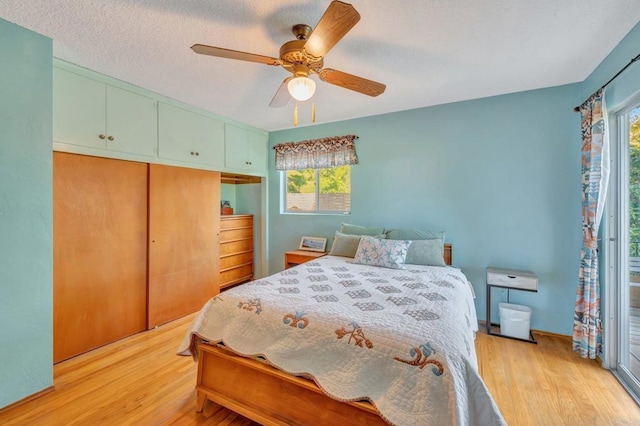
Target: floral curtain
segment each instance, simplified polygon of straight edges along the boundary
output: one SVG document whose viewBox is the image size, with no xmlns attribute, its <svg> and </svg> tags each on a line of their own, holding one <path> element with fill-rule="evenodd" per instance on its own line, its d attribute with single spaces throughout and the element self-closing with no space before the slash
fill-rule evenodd
<svg viewBox="0 0 640 426">
<path fill-rule="evenodd" d="M 316 169 L 338 167 L 336 166 L 359 164 L 354 142 L 357 136 L 353 135 L 347 135 L 296 142 L 289 142 L 275 145 L 274 148 L 276 152 L 275 163 L 276 170 L 300 170 L 310 168 Z"/>
<path fill-rule="evenodd" d="M 600 292 L 599 288 L 597 243 L 598 231 L 603 211 L 609 177 L 609 144 L 606 124 L 607 119 L 604 101 L 604 90 L 600 89 L 580 106 L 582 139 L 582 218 L 583 242 L 575 307 L 573 333 L 573 350 L 585 358 L 594 359 L 600 350 L 601 343 Z"/>
</svg>

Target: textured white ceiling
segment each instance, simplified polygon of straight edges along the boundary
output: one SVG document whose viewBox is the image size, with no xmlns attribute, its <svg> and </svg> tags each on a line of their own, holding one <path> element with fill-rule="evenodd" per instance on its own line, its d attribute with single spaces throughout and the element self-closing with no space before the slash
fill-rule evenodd
<svg viewBox="0 0 640 426">
<path fill-rule="evenodd" d="M 319 81 L 315 98 L 318 123 L 322 123 L 576 82 L 584 80 L 640 19 L 640 0 L 351 0 L 361 16 L 360 22 L 325 56 L 325 66 L 387 84 L 386 93 L 373 98 Z M 0 0 L 0 17 L 52 38 L 54 56 L 238 121 L 269 131 L 292 127 L 293 101 L 285 108 L 269 108 L 269 103 L 282 80 L 289 75 L 284 69 L 254 63 L 197 55 L 190 50 L 191 44 L 200 43 L 277 57 L 280 45 L 292 39 L 291 28 L 296 23 L 316 24 L 329 4 L 328 0 Z M 310 125 L 310 103 L 300 104 L 300 126 Z"/>
</svg>

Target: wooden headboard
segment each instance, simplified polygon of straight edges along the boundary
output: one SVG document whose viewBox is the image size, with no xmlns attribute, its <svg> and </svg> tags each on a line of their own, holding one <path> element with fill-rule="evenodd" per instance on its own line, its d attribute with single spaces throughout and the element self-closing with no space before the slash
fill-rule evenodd
<svg viewBox="0 0 640 426">
<path fill-rule="evenodd" d="M 446 265 L 452 265 L 453 255 L 453 253 L 452 244 L 446 243 L 444 245 L 444 260 Z"/>
</svg>

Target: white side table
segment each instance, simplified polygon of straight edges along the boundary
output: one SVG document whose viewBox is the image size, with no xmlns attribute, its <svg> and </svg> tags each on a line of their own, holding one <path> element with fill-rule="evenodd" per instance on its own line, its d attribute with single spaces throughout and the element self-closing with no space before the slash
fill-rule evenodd
<svg viewBox="0 0 640 426">
<path fill-rule="evenodd" d="M 487 334 L 537 344 L 537 342 L 530 330 L 529 334 L 531 339 L 522 339 L 517 337 L 509 336 L 494 332 L 491 329 L 492 326 L 499 326 L 499 323 L 491 323 L 491 289 L 495 287 L 507 289 L 507 300 L 509 300 L 509 290 L 515 290 L 522 291 L 537 292 L 538 282 L 538 278 L 533 272 L 487 267 L 486 270 L 486 296 L 487 300 L 486 317 L 486 328 Z"/>
</svg>

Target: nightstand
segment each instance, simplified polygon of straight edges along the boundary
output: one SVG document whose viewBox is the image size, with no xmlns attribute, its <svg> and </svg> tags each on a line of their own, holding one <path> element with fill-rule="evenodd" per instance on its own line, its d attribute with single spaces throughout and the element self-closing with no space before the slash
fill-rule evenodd
<svg viewBox="0 0 640 426">
<path fill-rule="evenodd" d="M 285 254 L 285 269 L 316 259 L 326 255 L 326 252 L 318 252 L 299 250 L 294 250 L 292 251 L 287 251 Z"/>
<path fill-rule="evenodd" d="M 529 333 L 530 339 L 522 339 L 518 337 L 508 336 L 492 331 L 492 326 L 498 326 L 501 324 L 491 323 L 491 291 L 493 287 L 503 288 L 507 290 L 507 301 L 509 301 L 509 291 L 513 290 L 537 292 L 538 282 L 537 276 L 532 272 L 488 267 L 486 270 L 486 299 L 487 303 L 486 312 L 486 328 L 487 334 L 536 344 L 538 344 L 530 330 Z"/>
</svg>

